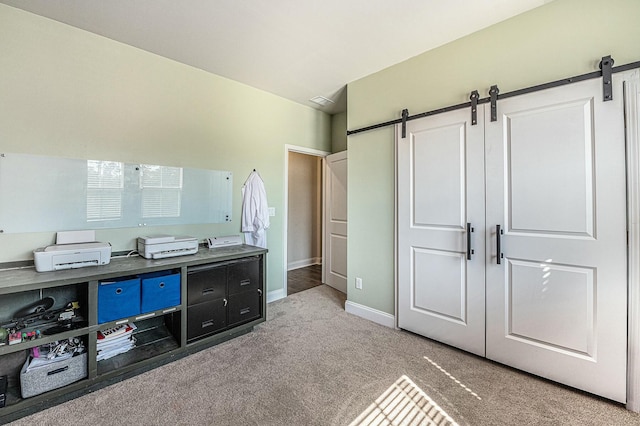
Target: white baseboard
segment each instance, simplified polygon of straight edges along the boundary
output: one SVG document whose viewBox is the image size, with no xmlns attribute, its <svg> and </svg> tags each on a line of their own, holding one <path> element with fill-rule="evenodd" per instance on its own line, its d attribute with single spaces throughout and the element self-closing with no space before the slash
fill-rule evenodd
<svg viewBox="0 0 640 426">
<path fill-rule="evenodd" d="M 345 304 L 345 312 L 361 317 L 387 327 L 391 328 L 395 328 L 395 316 L 382 311 L 381 311 L 347 300 Z"/>
<path fill-rule="evenodd" d="M 300 260 L 288 263 L 287 267 L 288 272 L 289 271 L 306 267 L 314 265 L 321 264 L 322 262 L 322 258 L 320 257 L 314 257 L 316 258 L 312 258 Z"/>
<path fill-rule="evenodd" d="M 267 293 L 267 303 L 271 303 L 272 302 L 286 297 L 286 293 L 284 288 L 277 290 L 271 291 Z"/>
</svg>

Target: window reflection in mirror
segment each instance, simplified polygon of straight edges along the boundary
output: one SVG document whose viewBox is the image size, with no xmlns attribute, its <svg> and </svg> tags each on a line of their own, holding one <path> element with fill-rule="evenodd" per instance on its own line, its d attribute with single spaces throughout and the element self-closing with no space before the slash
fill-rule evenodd
<svg viewBox="0 0 640 426">
<path fill-rule="evenodd" d="M 157 165 L 135 164 L 106 160 L 93 160 L 6 153 L 0 153 L 0 230 L 5 233 L 50 232 L 71 230 L 172 225 L 225 223 L 232 219 L 232 172 L 225 171 Z"/>
</svg>

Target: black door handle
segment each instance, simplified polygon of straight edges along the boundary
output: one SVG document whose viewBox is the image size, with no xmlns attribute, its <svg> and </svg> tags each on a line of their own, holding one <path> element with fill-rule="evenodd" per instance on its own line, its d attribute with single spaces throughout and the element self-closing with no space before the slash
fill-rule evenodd
<svg viewBox="0 0 640 426">
<path fill-rule="evenodd" d="M 497 264 L 501 264 L 502 253 L 501 252 L 501 236 L 503 232 L 500 225 L 496 225 L 496 252 Z"/>
<path fill-rule="evenodd" d="M 472 254 L 474 254 L 474 250 L 471 247 L 471 233 L 474 232 L 474 229 L 471 225 L 471 223 L 467 223 L 466 227 L 467 233 L 467 260 L 471 260 L 472 258 Z"/>
</svg>

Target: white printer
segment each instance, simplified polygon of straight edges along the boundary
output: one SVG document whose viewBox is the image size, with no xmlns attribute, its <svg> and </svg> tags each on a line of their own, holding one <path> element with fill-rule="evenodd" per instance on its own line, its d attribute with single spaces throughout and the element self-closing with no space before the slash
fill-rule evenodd
<svg viewBox="0 0 640 426">
<path fill-rule="evenodd" d="M 149 259 L 158 259 L 193 254 L 197 253 L 198 249 L 198 239 L 188 236 L 174 236 L 161 234 L 152 236 L 138 237 L 137 242 L 137 250 L 140 256 Z"/>
<path fill-rule="evenodd" d="M 232 246 L 242 245 L 243 244 L 241 235 L 229 235 L 231 236 L 212 237 L 207 239 L 208 249 L 218 248 Z"/>
<path fill-rule="evenodd" d="M 109 243 L 97 242 L 80 242 L 82 243 L 56 244 L 37 249 L 33 251 L 35 268 L 37 272 L 43 272 L 109 264 L 111 257 L 111 246 Z"/>
</svg>

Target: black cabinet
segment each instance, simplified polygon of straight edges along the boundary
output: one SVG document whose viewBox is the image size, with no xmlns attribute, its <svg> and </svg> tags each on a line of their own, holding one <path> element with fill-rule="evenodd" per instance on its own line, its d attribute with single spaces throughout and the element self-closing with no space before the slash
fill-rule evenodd
<svg viewBox="0 0 640 426">
<path fill-rule="evenodd" d="M 189 306 L 195 305 L 204 302 L 210 302 L 217 299 L 223 300 L 226 296 L 226 276 L 227 272 L 224 262 L 220 265 L 215 263 L 211 264 L 201 265 L 188 268 L 187 277 L 187 301 Z"/>
<path fill-rule="evenodd" d="M 260 317 L 262 313 L 260 309 L 262 305 L 261 300 L 262 296 L 260 263 L 257 258 L 250 258 L 238 261 L 228 266 L 228 321 L 230 326 L 236 325 Z"/>
<path fill-rule="evenodd" d="M 188 307 L 187 312 L 187 341 L 190 342 L 196 339 L 211 335 L 226 328 L 227 324 L 225 303 L 225 299 L 219 299 L 209 302 L 204 302 Z"/>
<path fill-rule="evenodd" d="M 259 256 L 255 256 L 222 263 L 205 265 L 188 268 L 187 277 L 187 341 L 191 342 L 258 318 L 262 317 L 262 263 Z"/>
<path fill-rule="evenodd" d="M 260 309 L 261 305 L 261 296 L 258 291 L 251 291 L 233 295 L 229 295 L 228 312 L 228 322 L 231 327 L 260 317 L 261 313 Z"/>
</svg>

